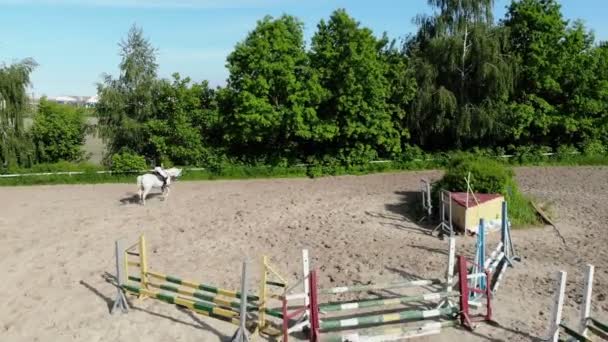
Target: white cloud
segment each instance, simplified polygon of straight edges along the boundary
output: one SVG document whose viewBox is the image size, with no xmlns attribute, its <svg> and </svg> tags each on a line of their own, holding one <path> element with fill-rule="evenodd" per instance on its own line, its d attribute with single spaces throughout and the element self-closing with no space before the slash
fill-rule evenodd
<svg viewBox="0 0 608 342">
<path fill-rule="evenodd" d="M 0 0 L 0 5 L 45 5 L 91 7 L 108 7 L 131 8 L 250 8 L 265 7 L 281 3 L 281 0 Z"/>
</svg>

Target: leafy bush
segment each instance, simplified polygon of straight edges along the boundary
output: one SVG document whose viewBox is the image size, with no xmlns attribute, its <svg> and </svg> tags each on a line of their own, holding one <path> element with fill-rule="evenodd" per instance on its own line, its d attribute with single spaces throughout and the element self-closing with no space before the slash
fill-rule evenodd
<svg viewBox="0 0 608 342">
<path fill-rule="evenodd" d="M 502 163 L 488 158 L 478 157 L 468 154 L 455 155 L 449 163 L 445 174 L 443 178 L 433 186 L 433 202 L 439 203 L 439 190 L 446 190 L 454 192 L 466 192 L 467 188 L 466 179 L 470 176 L 470 184 L 473 192 L 486 193 L 499 193 L 503 195 L 509 206 L 509 215 L 514 225 L 518 226 L 538 223 L 538 219 L 533 208 L 529 200 L 519 192 L 517 184 L 515 180 L 513 171 Z"/>
<path fill-rule="evenodd" d="M 557 158 L 560 162 L 575 163 L 577 159 L 577 155 L 580 153 L 578 151 L 574 146 L 570 145 L 562 145 L 557 148 L 556 155 L 557 153 Z"/>
<path fill-rule="evenodd" d="M 66 105 L 62 105 L 41 99 L 38 112 L 35 116 L 31 133 L 36 152 L 37 160 L 43 163 L 53 163 L 61 160 L 70 161 L 78 161 L 83 159 L 84 153 L 81 148 L 85 141 L 86 127 L 84 113 L 81 109 Z"/>
<path fill-rule="evenodd" d="M 585 143 L 583 147 L 583 153 L 588 156 L 594 156 L 605 155 L 607 151 L 605 144 L 598 140 L 590 140 Z"/>
<path fill-rule="evenodd" d="M 531 145 L 529 146 L 525 146 L 520 146 L 516 147 L 514 152 L 515 156 L 512 160 L 517 163 L 522 164 L 538 164 L 546 162 L 551 158 L 543 154 L 552 152 L 551 148 L 546 146 L 535 146 Z"/>
<path fill-rule="evenodd" d="M 449 163 L 447 171 L 445 175 L 437 185 L 442 187 L 442 189 L 450 191 L 467 191 L 466 180 L 470 171 L 470 183 L 473 191 L 484 193 L 497 193 L 506 194 L 508 187 L 513 185 L 513 171 L 502 164 L 491 159 L 464 154 L 455 156 Z"/>
<path fill-rule="evenodd" d="M 117 172 L 139 171 L 147 169 L 146 159 L 142 156 L 129 151 L 124 151 L 124 150 L 118 153 L 117 153 L 112 156 L 112 161 L 111 170 Z"/>
</svg>

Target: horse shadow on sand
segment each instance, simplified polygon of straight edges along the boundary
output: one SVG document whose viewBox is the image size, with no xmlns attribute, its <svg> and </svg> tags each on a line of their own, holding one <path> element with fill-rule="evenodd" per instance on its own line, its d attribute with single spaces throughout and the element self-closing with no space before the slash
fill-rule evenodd
<svg viewBox="0 0 608 342">
<path fill-rule="evenodd" d="M 119 200 L 122 205 L 136 204 L 140 204 L 140 199 L 138 194 L 136 193 L 132 193 L 125 196 L 127 197 L 122 198 Z M 163 193 L 159 192 L 158 193 L 154 192 L 155 193 L 149 193 L 146 198 L 146 201 L 159 197 L 161 197 L 160 200 L 162 200 L 162 194 Z"/>
</svg>

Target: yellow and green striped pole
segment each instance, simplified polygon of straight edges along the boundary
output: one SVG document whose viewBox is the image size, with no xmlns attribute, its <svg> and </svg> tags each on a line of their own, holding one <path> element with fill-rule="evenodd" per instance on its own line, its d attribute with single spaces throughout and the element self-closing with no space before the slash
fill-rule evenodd
<svg viewBox="0 0 608 342">
<path fill-rule="evenodd" d="M 137 295 L 154 298 L 165 302 L 171 304 L 183 306 L 201 314 L 216 318 L 220 318 L 228 321 L 234 324 L 239 324 L 238 313 L 231 310 L 222 309 L 207 303 L 187 299 L 162 293 L 152 290 L 146 289 L 127 284 L 122 286 L 124 289 Z"/>
<path fill-rule="evenodd" d="M 149 271 L 145 274 L 151 277 L 162 280 L 179 285 L 196 289 L 212 293 L 231 298 L 241 298 L 241 293 L 231 290 L 229 290 L 205 284 L 182 279 L 177 277 L 164 274 L 157 272 Z M 247 299 L 250 301 L 257 301 L 259 300 L 258 296 L 252 295 L 247 295 Z"/>
<path fill-rule="evenodd" d="M 287 281 L 277 272 L 274 269 L 271 265 L 267 256 L 262 256 L 262 271 L 260 289 L 260 295 L 258 323 L 258 330 L 260 331 L 267 330 L 268 325 L 266 317 L 266 314 L 283 319 L 283 314 L 279 311 L 270 309 L 267 307 L 269 298 L 274 298 L 279 299 L 282 297 L 278 295 L 269 295 L 268 290 L 268 285 L 279 287 L 286 289 L 287 287 Z M 279 281 L 270 281 L 269 277 L 270 273 L 279 279 Z"/>
</svg>

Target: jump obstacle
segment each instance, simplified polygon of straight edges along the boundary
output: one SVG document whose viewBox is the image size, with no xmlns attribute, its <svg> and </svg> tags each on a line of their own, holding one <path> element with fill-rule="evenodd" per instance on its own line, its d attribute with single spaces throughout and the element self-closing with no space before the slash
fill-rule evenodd
<svg viewBox="0 0 608 342">
<path fill-rule="evenodd" d="M 454 237 L 450 237 L 448 264 L 445 281 L 437 279 L 406 281 L 384 284 L 360 285 L 337 287 L 326 289 L 318 289 L 317 272 L 309 270 L 308 251 L 303 250 L 303 278 L 291 288 L 287 288 L 283 300 L 283 341 L 288 342 L 289 334 L 298 331 L 308 331 L 310 342 L 327 341 L 392 341 L 437 334 L 447 327 L 455 326 L 459 317 L 463 326 L 472 329 L 472 323 L 479 320 L 491 321 L 492 315 L 489 287 L 485 290 L 469 288 L 467 260 L 463 257 L 458 257 L 458 291 L 454 291 L 455 284 L 454 273 L 456 261 Z M 427 292 L 411 296 L 395 295 L 388 297 L 358 299 L 354 301 L 319 303 L 319 296 L 401 289 L 416 288 Z M 479 315 L 471 315 L 468 303 L 472 294 L 484 294 L 486 301 L 486 313 Z M 369 328 L 373 326 L 409 322 L 423 321 L 411 326 Z M 303 285 L 304 293 L 290 293 L 295 286 Z M 375 312 L 353 312 L 367 309 L 386 311 L 391 312 L 379 314 Z M 490 273 L 485 270 L 476 276 L 490 278 Z M 344 334 L 338 331 L 344 329 L 357 331 Z M 349 316 L 330 317 L 331 314 L 345 314 Z M 303 301 L 303 304 L 293 305 L 293 301 Z M 429 286 L 436 286 L 429 292 Z M 322 333 L 329 334 L 321 338 Z"/>
<path fill-rule="evenodd" d="M 421 186 L 420 190 L 421 196 L 422 209 L 424 212 L 424 216 L 417 221 L 420 223 L 426 219 L 430 220 L 432 216 L 432 207 L 431 192 L 431 188 L 430 181 L 421 178 Z"/>
<path fill-rule="evenodd" d="M 488 286 L 493 294 L 495 294 L 508 267 L 513 267 L 515 261 L 520 261 L 519 257 L 515 255 L 515 252 L 511 237 L 511 224 L 508 218 L 507 202 L 502 202 L 501 240 L 487 257 L 486 248 L 486 231 L 484 222 L 481 218 L 477 235 L 476 252 L 475 258 L 477 267 L 476 265 L 471 272 L 479 273 L 486 269 L 494 276 L 490 279 L 485 279 L 485 277 L 470 277 L 470 287 L 483 290 Z M 470 300 L 470 305 L 475 306 L 479 305 L 476 300 L 476 295 Z"/>
<path fill-rule="evenodd" d="M 200 314 L 232 323 L 239 327 L 233 337 L 232 341 L 240 342 L 249 340 L 248 329 L 261 334 L 276 335 L 280 334 L 279 330 L 273 328 L 266 319 L 266 315 L 283 319 L 282 313 L 277 310 L 270 309 L 267 304 L 269 297 L 267 289 L 268 283 L 285 288 L 286 284 L 275 282 L 267 282 L 266 277 L 268 270 L 265 266 L 260 296 L 248 294 L 247 269 L 247 261 L 243 262 L 241 285 L 241 292 L 221 288 L 149 270 L 145 237 L 141 235 L 138 242 L 128 247 L 120 240 L 116 241 L 116 266 L 118 287 L 117 294 L 111 313 L 119 309 L 123 312 L 128 312 L 128 304 L 124 292 L 131 293 L 141 299 L 151 298 L 183 307 Z M 248 324 L 248 316 L 256 312 L 258 316 L 257 324 Z M 138 272 L 130 272 L 132 268 L 136 268 Z"/>
<path fill-rule="evenodd" d="M 560 337 L 561 330 L 563 330 L 563 334 L 569 337 L 567 340 L 586 342 L 594 341 L 589 338 L 590 333 L 605 340 L 608 340 L 608 324 L 601 322 L 591 315 L 591 306 L 592 292 L 594 273 L 594 265 L 587 265 L 585 277 L 581 307 L 580 318 L 578 322 L 578 329 L 572 328 L 562 323 L 562 311 L 564 302 L 567 273 L 564 271 L 557 272 L 557 278 L 554 305 L 552 311 L 549 334 L 548 340 L 553 342 L 564 341 Z"/>
<path fill-rule="evenodd" d="M 445 280 L 435 279 L 407 281 L 386 284 L 358 285 L 319 289 L 316 271 L 310 271 L 308 250 L 302 252 L 302 278 L 292 286 L 275 270 L 266 257 L 262 258 L 262 279 L 259 296 L 247 294 L 247 262 L 243 263 L 241 293 L 148 270 L 148 265 L 145 238 L 140 236 L 139 242 L 128 247 L 120 240 L 116 242 L 116 262 L 118 290 L 112 313 L 117 310 L 128 311 L 128 304 L 124 293 L 130 293 L 141 298 L 152 298 L 183 307 L 204 315 L 224 320 L 239 326 L 233 337 L 233 341 L 248 341 L 247 330 L 270 335 L 283 335 L 283 341 L 287 342 L 290 334 L 297 331 L 308 332 L 311 342 L 326 341 L 390 341 L 437 334 L 447 327 L 455 326 L 458 322 L 468 329 L 473 329 L 472 322 L 492 320 L 491 297 L 501 276 L 492 276 L 494 270 L 504 271 L 499 267 L 489 267 L 497 261 L 505 261 L 509 258 L 515 259 L 510 238 L 509 224 L 503 230 L 503 238 L 497 249 L 501 253 L 494 253 L 482 264 L 478 258 L 472 263 L 455 253 L 455 237 L 451 234 L 449 241 L 448 265 Z M 425 293 L 413 295 L 397 295 L 358 299 L 354 301 L 319 303 L 320 296 L 392 290 L 405 288 L 423 289 Z M 372 326 L 410 322 L 419 321 L 416 325 L 378 328 Z M 485 298 L 485 313 L 472 315 L 469 307 L 479 307 Z M 268 320 L 268 316 L 282 320 L 282 330 L 277 331 Z M 350 313 L 349 311 L 366 309 L 379 310 L 386 313 Z M 281 311 L 270 308 L 269 300 L 280 301 Z M 477 286 L 476 279 L 481 279 L 491 286 Z M 348 313 L 348 317 L 329 317 L 333 314 Z M 281 294 L 269 291 L 270 286 L 279 288 Z M 351 333 L 341 334 L 339 329 L 357 330 Z M 291 293 L 299 286 L 303 287 L 303 292 Z M 247 321 L 257 313 L 257 322 Z M 293 301 L 303 301 L 300 305 L 293 305 Z M 136 273 L 129 273 L 132 267 L 137 269 Z M 459 271 L 455 279 L 455 269 Z M 429 291 L 430 286 L 436 287 Z"/>
<path fill-rule="evenodd" d="M 451 192 L 445 190 L 441 190 L 440 195 L 440 208 L 439 212 L 440 218 L 440 222 L 431 232 L 431 236 L 435 231 L 439 231 L 438 237 L 442 238 L 446 234 L 451 237 L 454 235 L 454 232 L 452 216 L 452 207 Z M 430 187 L 428 187 L 426 191 L 428 193 L 424 196 L 430 200 Z"/>
</svg>

